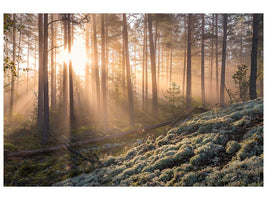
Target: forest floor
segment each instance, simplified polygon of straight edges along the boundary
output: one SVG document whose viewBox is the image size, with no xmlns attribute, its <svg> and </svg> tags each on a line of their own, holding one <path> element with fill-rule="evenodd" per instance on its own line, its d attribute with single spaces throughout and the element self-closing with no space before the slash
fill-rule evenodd
<svg viewBox="0 0 267 200">
<path fill-rule="evenodd" d="M 4 171 L 4 186 L 43 186 L 47 185 L 62 186 L 263 186 L 263 98 L 258 99 L 242 103 L 236 103 L 223 108 L 215 108 L 207 112 L 195 115 L 192 119 L 167 131 L 163 128 L 156 130 L 151 133 L 131 136 L 104 143 L 76 149 L 88 158 L 87 161 L 66 152 L 60 152 L 37 156 L 20 160 L 5 160 Z M 16 151 L 16 146 L 6 142 L 4 150 Z"/>
</svg>

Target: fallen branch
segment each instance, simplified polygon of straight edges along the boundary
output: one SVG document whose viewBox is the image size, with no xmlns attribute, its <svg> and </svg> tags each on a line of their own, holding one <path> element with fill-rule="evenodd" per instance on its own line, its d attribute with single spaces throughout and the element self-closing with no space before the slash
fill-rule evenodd
<svg viewBox="0 0 267 200">
<path fill-rule="evenodd" d="M 26 157 L 41 154 L 49 153 L 61 150 L 69 150 L 69 148 L 74 148 L 79 147 L 85 145 L 91 144 L 108 140 L 124 136 L 126 135 L 143 133 L 151 130 L 165 126 L 171 124 L 172 124 L 174 121 L 176 126 L 178 123 L 177 118 L 158 124 L 149 126 L 142 128 L 119 133 L 107 136 L 97 137 L 99 138 L 93 138 L 88 140 L 75 143 L 66 145 L 60 145 L 52 147 L 45 148 L 33 150 L 24 151 L 12 153 L 8 154 L 7 157 L 9 159 L 13 157 Z M 188 113 L 184 114 L 178 118 L 182 120 L 187 117 L 188 117 Z"/>
</svg>

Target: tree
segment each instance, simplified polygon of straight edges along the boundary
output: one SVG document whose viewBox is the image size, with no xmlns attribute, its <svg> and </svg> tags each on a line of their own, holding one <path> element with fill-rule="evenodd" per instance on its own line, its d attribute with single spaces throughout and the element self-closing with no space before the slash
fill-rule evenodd
<svg viewBox="0 0 267 200">
<path fill-rule="evenodd" d="M 71 129 L 75 128 L 74 127 L 74 110 L 73 87 L 73 76 L 72 61 L 73 60 L 69 59 L 69 95 L 70 117 L 70 121 Z M 70 24 L 71 18 L 71 14 L 68 14 L 68 53 L 71 54 L 72 40 L 72 32 L 74 32 L 70 29 L 73 29 L 73 25 L 71 28 L 71 22 Z"/>
<path fill-rule="evenodd" d="M 205 23 L 204 14 L 202 14 L 202 31 L 201 48 L 201 90 L 202 104 L 204 107 L 205 103 L 205 77 L 204 79 L 205 68 L 204 64 L 205 64 L 204 58 L 205 56 L 204 43 L 205 27 Z"/>
<path fill-rule="evenodd" d="M 187 45 L 187 76 L 186 93 L 186 109 L 187 111 L 191 111 L 191 41 L 192 23 L 192 14 L 189 14 L 188 17 L 188 28 Z"/>
<path fill-rule="evenodd" d="M 12 62 L 13 60 L 13 64 L 15 67 L 16 59 L 16 25 L 15 27 L 16 23 L 16 15 L 14 12 L 13 17 L 13 22 L 14 20 L 12 35 L 13 33 L 13 57 Z M 11 92 L 10 109 L 10 120 L 12 121 L 13 108 L 14 94 L 14 86 L 15 76 L 12 70 L 11 71 Z"/>
<path fill-rule="evenodd" d="M 92 20 L 93 36 L 93 47 L 94 63 L 94 70 L 95 74 L 94 74 L 96 90 L 97 104 L 97 108 L 100 108 L 100 95 L 99 78 L 99 74 L 98 57 L 98 52 L 97 41 L 96 24 L 96 14 L 92 14 Z"/>
<path fill-rule="evenodd" d="M 54 62 L 54 34 L 55 36 L 54 31 L 54 25 L 53 23 L 49 26 L 51 26 L 51 55 L 50 53 L 51 59 L 50 58 L 51 62 L 51 67 L 50 65 L 51 69 L 51 108 L 54 109 L 55 109 L 56 105 L 56 100 L 55 100 L 56 98 L 55 89 L 56 85 L 55 87 L 56 82 L 55 79 L 56 81 L 55 74 L 56 74 Z M 54 19 L 54 14 L 51 14 L 51 21 L 55 20 Z"/>
<path fill-rule="evenodd" d="M 106 57 L 106 49 L 105 45 L 106 41 L 105 30 L 105 15 L 103 14 L 101 14 L 101 66 L 101 75 L 102 83 L 101 87 L 102 91 L 102 95 L 103 111 L 103 116 L 104 126 L 107 127 L 107 109 L 106 84 L 106 63 L 105 65 Z"/>
<path fill-rule="evenodd" d="M 214 16 L 212 13 L 212 20 L 211 35 L 212 33 L 211 38 L 211 59 L 210 63 L 211 61 L 210 68 L 211 66 L 210 77 L 210 96 L 212 93 L 212 89 L 213 81 L 212 83 L 213 77 L 213 49 L 214 39 L 213 41 L 214 35 Z"/>
<path fill-rule="evenodd" d="M 43 52 L 43 72 L 44 90 L 44 118 L 43 137 L 43 142 L 45 145 L 48 141 L 49 137 L 49 102 L 48 83 L 48 14 L 44 14 L 44 33 Z"/>
<path fill-rule="evenodd" d="M 89 24 L 86 25 L 85 41 L 86 57 L 85 75 L 86 78 L 85 79 L 85 86 L 86 94 L 88 94 L 87 97 L 87 103 L 86 107 L 89 113 L 89 74 L 90 66 L 89 64 L 90 52 L 89 35 Z"/>
<path fill-rule="evenodd" d="M 43 27 L 43 14 L 38 14 L 38 25 L 39 43 L 39 70 L 38 89 L 38 128 L 40 133 L 43 129 L 43 111 L 44 106 L 43 99 L 44 101 L 43 92 L 44 88 L 43 81 Z"/>
<path fill-rule="evenodd" d="M 147 69 L 147 46 L 146 48 L 147 44 L 147 18 L 145 14 L 144 17 L 144 28 L 143 33 L 144 31 L 143 47 L 143 57 L 142 74 L 142 106 L 144 112 L 145 109 L 145 69 Z"/>
<path fill-rule="evenodd" d="M 148 21 L 149 35 L 150 53 L 151 66 L 152 82 L 152 97 L 153 113 L 155 116 L 156 117 L 157 117 L 158 111 L 158 107 L 157 90 L 156 73 L 156 61 L 154 45 L 153 40 L 152 23 L 152 19 L 151 14 L 148 14 Z"/>
<path fill-rule="evenodd" d="M 185 77 L 186 78 L 185 74 L 186 70 L 186 63 L 187 47 L 186 28 L 186 22 L 187 24 L 186 19 L 186 13 L 184 16 L 184 55 L 183 59 L 184 57 L 183 65 L 184 63 L 183 70 L 183 95 L 184 97 L 185 89 L 185 79 L 186 81 Z"/>
<path fill-rule="evenodd" d="M 65 119 L 66 120 L 67 120 L 68 114 L 68 82 L 68 69 L 67 62 L 64 58 L 63 63 L 63 115 Z M 62 15 L 64 30 L 64 53 L 67 54 L 68 49 L 68 40 L 67 21 L 67 17 L 64 15 Z"/>
<path fill-rule="evenodd" d="M 216 14 L 215 17 L 215 24 L 216 22 L 215 29 L 215 36 L 216 34 L 215 44 L 216 48 L 215 46 L 216 62 L 216 96 L 218 101 L 219 97 L 219 75 L 218 70 L 219 72 L 218 65 L 219 65 L 218 58 L 218 14 Z"/>
<path fill-rule="evenodd" d="M 220 105 L 223 106 L 224 104 L 224 96 L 225 80 L 225 75 L 226 59 L 226 52 L 227 36 L 227 24 L 228 16 L 227 14 L 223 14 L 223 39 L 222 56 L 222 60 L 221 77 L 220 94 Z"/>
<path fill-rule="evenodd" d="M 134 111 L 133 102 L 132 85 L 131 78 L 130 71 L 131 73 L 130 66 L 129 54 L 128 43 L 128 34 L 127 27 L 126 14 L 123 14 L 123 33 L 125 41 L 124 44 L 126 63 L 126 67 L 127 83 L 128 97 L 129 113 L 130 123 L 132 127 L 134 124 Z"/>
<path fill-rule="evenodd" d="M 258 36 L 259 18 L 259 14 L 253 14 L 253 35 L 252 42 L 251 59 L 251 63 L 250 76 L 249 91 L 250 99 L 252 100 L 256 98 L 257 98 L 256 84 L 257 74 L 257 56 L 258 40 Z"/>
</svg>

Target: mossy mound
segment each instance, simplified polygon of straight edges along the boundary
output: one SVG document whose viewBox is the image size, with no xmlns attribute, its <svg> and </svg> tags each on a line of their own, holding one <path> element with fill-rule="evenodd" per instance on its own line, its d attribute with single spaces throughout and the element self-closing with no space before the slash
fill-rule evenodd
<svg viewBox="0 0 267 200">
<path fill-rule="evenodd" d="M 149 139 L 142 144 L 138 143 L 124 155 L 117 157 L 107 157 L 103 162 L 102 167 L 88 174 L 84 174 L 55 184 L 55 186 L 162 186 L 263 186 L 263 98 L 258 99 L 242 103 L 237 103 L 224 108 L 216 109 L 194 116 L 191 120 L 171 129 L 166 136 L 160 136 L 154 139 Z"/>
</svg>

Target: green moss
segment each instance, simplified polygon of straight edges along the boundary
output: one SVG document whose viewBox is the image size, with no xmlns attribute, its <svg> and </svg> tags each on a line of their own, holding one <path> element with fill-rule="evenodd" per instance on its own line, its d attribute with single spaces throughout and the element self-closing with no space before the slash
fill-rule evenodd
<svg viewBox="0 0 267 200">
<path fill-rule="evenodd" d="M 4 145 L 4 150 L 7 151 L 5 150 L 12 152 L 16 152 L 17 151 L 17 147 L 14 145 L 10 143 L 5 142 Z"/>
</svg>

